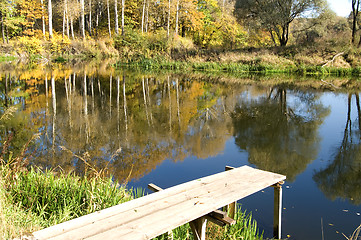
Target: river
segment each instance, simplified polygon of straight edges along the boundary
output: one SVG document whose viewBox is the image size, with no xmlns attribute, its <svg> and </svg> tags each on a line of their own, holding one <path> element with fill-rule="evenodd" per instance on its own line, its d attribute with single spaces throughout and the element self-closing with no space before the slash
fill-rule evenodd
<svg viewBox="0 0 361 240">
<path fill-rule="evenodd" d="M 110 174 L 115 180 L 135 188 L 140 187 L 145 188 L 149 182 L 164 188 L 222 171 L 226 165 L 237 167 L 246 165 L 287 175 L 287 180 L 283 187 L 283 236 L 292 239 L 323 239 L 343 239 L 342 233 L 349 235 L 361 224 L 361 115 L 359 95 L 360 83 L 356 80 L 331 78 L 325 80 L 316 78 L 281 76 L 249 76 L 237 77 L 197 73 L 145 72 L 126 70 L 116 70 L 109 66 L 97 67 L 87 65 L 79 67 L 35 68 L 30 70 L 4 69 L 1 75 L 1 113 L 9 106 L 17 106 L 18 110 L 12 119 L 7 121 L 1 130 L 1 142 L 11 136 L 12 150 L 16 155 L 34 134 L 39 134 L 29 146 L 27 157 L 30 163 L 43 169 L 48 168 L 81 174 Z M 246 212 L 251 212 L 266 237 L 272 237 L 273 205 L 273 189 L 267 189 L 239 201 Z"/>
</svg>

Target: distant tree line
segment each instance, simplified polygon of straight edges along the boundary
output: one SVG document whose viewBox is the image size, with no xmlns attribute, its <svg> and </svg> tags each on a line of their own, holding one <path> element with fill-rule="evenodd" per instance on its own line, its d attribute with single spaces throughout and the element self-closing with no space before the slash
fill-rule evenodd
<svg viewBox="0 0 361 240">
<path fill-rule="evenodd" d="M 156 33 L 163 32 L 167 37 L 174 36 L 188 37 L 196 44 L 203 47 L 220 46 L 231 48 L 250 45 L 274 45 L 285 46 L 289 41 L 291 36 L 297 36 L 298 31 L 304 32 L 311 29 L 315 30 L 316 26 L 323 25 L 326 19 L 335 23 L 336 15 L 328 14 L 330 11 L 325 0 L 182 0 L 0 0 L 1 31 L 3 42 L 7 42 L 12 38 L 20 36 L 34 36 L 46 38 L 53 38 L 54 32 L 61 33 L 70 39 L 90 37 L 94 38 L 105 37 L 124 36 L 128 30 L 143 33 Z M 360 0 L 352 0 L 348 24 L 341 25 L 347 20 L 339 18 L 337 25 L 351 32 L 351 42 L 355 44 L 359 26 L 359 16 Z"/>
</svg>

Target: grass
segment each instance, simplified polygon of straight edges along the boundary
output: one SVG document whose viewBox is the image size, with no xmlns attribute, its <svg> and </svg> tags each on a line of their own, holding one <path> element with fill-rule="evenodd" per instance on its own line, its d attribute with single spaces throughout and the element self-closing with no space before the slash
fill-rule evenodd
<svg viewBox="0 0 361 240">
<path fill-rule="evenodd" d="M 1 221 L 0 236 L 4 239 L 12 238 L 22 234 L 63 222 L 83 215 L 128 201 L 134 197 L 133 190 L 128 190 L 113 183 L 111 178 L 105 179 L 95 178 L 89 179 L 85 177 L 78 177 L 73 174 L 64 174 L 60 172 L 49 171 L 43 172 L 32 168 L 28 171 L 13 173 L 7 167 L 2 167 L 0 171 L 0 180 L 1 184 L 0 195 L 0 217 Z M 139 191 L 134 191 L 135 194 L 139 195 Z"/>
<path fill-rule="evenodd" d="M 38 169 L 32 168 L 28 171 L 25 171 L 13 173 L 8 167 L 4 166 L 0 168 L 0 239 L 11 239 L 15 237 L 19 237 L 40 229 L 72 219 L 99 210 L 145 195 L 142 189 L 128 190 L 125 187 L 114 184 L 111 178 L 93 178 L 79 177 L 72 174 L 63 174 L 62 172 L 48 171 L 43 172 Z M 259 234 L 256 221 L 252 219 L 251 214 L 247 214 L 239 209 L 236 217 L 237 223 L 232 226 L 221 228 L 210 223 L 207 231 L 208 239 L 262 239 L 262 234 Z M 192 239 L 192 234 L 189 225 L 185 225 L 173 230 L 174 239 Z M 167 236 L 163 235 L 156 238 L 158 240 L 165 240 Z"/>
<path fill-rule="evenodd" d="M 348 76 L 360 76 L 361 72 L 361 68 L 359 67 L 347 68 L 337 67 L 302 65 L 304 64 L 292 65 L 282 65 L 272 64 L 265 62 L 244 63 L 236 62 L 197 62 L 183 61 L 169 60 L 159 57 L 157 58 L 142 58 L 137 60 L 123 61 L 119 61 L 116 65 L 116 67 L 120 68 L 124 67 L 132 69 L 141 70 L 164 71 L 164 70 L 179 71 L 208 72 L 228 73 L 234 75 L 249 73 L 264 74 L 281 73 L 292 74 L 300 76 L 325 76 L 330 75 L 339 77 Z"/>
</svg>

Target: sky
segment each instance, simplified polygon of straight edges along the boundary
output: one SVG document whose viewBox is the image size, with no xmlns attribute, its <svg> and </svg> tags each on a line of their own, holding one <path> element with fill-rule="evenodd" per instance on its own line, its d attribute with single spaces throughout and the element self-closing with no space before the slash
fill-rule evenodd
<svg viewBox="0 0 361 240">
<path fill-rule="evenodd" d="M 335 11 L 338 16 L 342 16 L 344 17 L 348 16 L 351 10 L 351 0 L 326 0 L 329 2 L 330 8 L 334 11 Z"/>
</svg>

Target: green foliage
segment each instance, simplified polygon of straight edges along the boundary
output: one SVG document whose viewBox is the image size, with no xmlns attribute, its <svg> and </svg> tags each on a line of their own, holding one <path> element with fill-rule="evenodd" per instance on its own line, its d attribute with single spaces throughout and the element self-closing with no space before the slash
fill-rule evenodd
<svg viewBox="0 0 361 240">
<path fill-rule="evenodd" d="M 34 231 L 39 229 L 43 220 L 38 216 L 28 211 L 23 209 L 18 203 L 14 203 L 6 188 L 6 178 L 4 178 L 4 174 L 6 176 L 9 169 L 5 167 L 0 167 L 0 239 L 12 239 L 15 237 L 20 236 L 26 233 Z"/>
<path fill-rule="evenodd" d="M 13 203 L 18 203 L 22 208 L 27 210 L 40 217 L 43 221 L 41 226 L 46 227 L 65 221 L 102 209 L 119 204 L 130 199 L 131 195 L 123 188 L 119 188 L 118 185 L 113 183 L 111 178 L 107 179 L 96 178 L 90 179 L 77 177 L 73 174 L 65 175 L 61 173 L 57 173 L 50 171 L 42 172 L 33 168 L 28 172 L 21 172 L 16 174 L 16 184 L 7 185 L 7 190 Z"/>
</svg>

